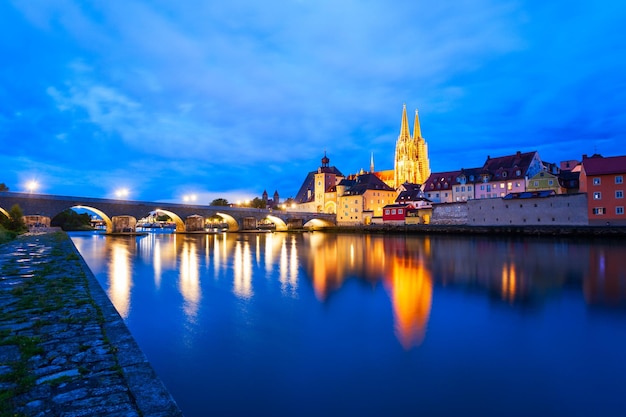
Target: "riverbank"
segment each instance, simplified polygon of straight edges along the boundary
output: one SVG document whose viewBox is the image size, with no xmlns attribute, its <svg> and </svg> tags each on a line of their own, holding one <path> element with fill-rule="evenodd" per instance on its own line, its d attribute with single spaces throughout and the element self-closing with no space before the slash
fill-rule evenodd
<svg viewBox="0 0 626 417">
<path fill-rule="evenodd" d="M 362 226 L 347 226 L 318 229 L 323 232 L 344 233 L 402 234 L 443 234 L 466 235 L 470 234 L 487 235 L 515 235 L 579 237 L 604 236 L 626 237 L 626 226 L 479 226 L 457 225 L 366 225 Z"/>
<path fill-rule="evenodd" d="M 117 312 L 65 232 L 28 234 L 0 246 L 0 416 L 138 416 L 149 417 L 182 416 L 181 411 L 141 351 Z"/>
</svg>

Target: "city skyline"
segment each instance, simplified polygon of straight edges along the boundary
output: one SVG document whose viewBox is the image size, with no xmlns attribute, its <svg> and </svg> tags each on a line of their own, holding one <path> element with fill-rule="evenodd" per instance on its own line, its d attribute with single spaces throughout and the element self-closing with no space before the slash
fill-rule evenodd
<svg viewBox="0 0 626 417">
<path fill-rule="evenodd" d="M 218 197 L 234 201 L 277 191 L 282 199 L 295 196 L 305 175 L 318 167 L 325 150 L 331 163 L 347 175 L 369 167 L 373 152 L 376 169 L 393 169 L 395 144 L 399 134 L 403 103 L 409 112 L 419 109 L 422 133 L 428 144 L 433 173 L 483 165 L 488 154 L 492 157 L 535 150 L 548 162 L 581 158 L 582 154 L 624 155 L 626 117 L 621 110 L 626 99 L 625 62 L 621 22 L 626 6 L 616 1 L 588 3 L 521 1 L 459 1 L 454 6 L 401 2 L 392 8 L 386 3 L 279 2 L 175 5 L 155 0 L 93 5 L 70 2 L 35 4 L 10 2 L 0 5 L 1 51 L 5 58 L 0 73 L 0 135 L 2 142 L 0 180 L 14 191 L 26 191 L 30 181 L 37 181 L 39 193 L 111 198 L 122 188 L 129 190 L 126 199 L 179 202 L 192 193 L 202 205 Z"/>
</svg>

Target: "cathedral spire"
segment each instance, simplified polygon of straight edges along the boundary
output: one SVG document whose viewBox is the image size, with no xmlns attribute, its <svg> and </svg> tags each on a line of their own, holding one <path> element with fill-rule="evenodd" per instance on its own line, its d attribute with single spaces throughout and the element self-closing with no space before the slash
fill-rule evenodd
<svg viewBox="0 0 626 417">
<path fill-rule="evenodd" d="M 402 117 L 401 130 L 399 139 L 410 139 L 410 134 L 409 130 L 408 119 L 406 111 L 406 104 L 403 104 L 403 110 Z"/>
<path fill-rule="evenodd" d="M 418 110 L 416 108 L 415 112 L 414 129 L 413 139 L 416 141 L 419 139 L 417 138 L 421 138 L 421 131 L 418 114 Z"/>
</svg>

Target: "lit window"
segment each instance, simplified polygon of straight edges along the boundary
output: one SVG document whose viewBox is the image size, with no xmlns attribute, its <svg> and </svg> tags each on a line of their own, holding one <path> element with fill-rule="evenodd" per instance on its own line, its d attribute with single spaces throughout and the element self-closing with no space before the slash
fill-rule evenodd
<svg viewBox="0 0 626 417">
<path fill-rule="evenodd" d="M 507 184 L 507 190 L 510 190 L 508 191 L 512 190 L 512 183 L 510 182 L 508 183 Z"/>
<path fill-rule="evenodd" d="M 606 211 L 606 209 L 604 208 L 593 208 L 593 214 L 596 215 L 604 215 Z"/>
<path fill-rule="evenodd" d="M 501 183 L 500 186 L 501 189 L 504 189 L 505 188 L 505 184 L 503 183 Z"/>
<path fill-rule="evenodd" d="M 596 178 L 598 177 L 594 178 L 593 179 L 593 185 L 600 185 L 601 183 L 601 178 Z"/>
<path fill-rule="evenodd" d="M 623 182 L 623 176 L 619 175 L 621 176 L 616 176 L 615 179 L 615 183 L 618 184 L 622 184 Z"/>
<path fill-rule="evenodd" d="M 623 215 L 624 213 L 624 208 L 623 206 L 620 206 L 616 207 L 616 214 L 619 215 Z"/>
<path fill-rule="evenodd" d="M 615 198 L 619 199 L 623 198 L 623 191 L 621 190 L 619 190 L 615 192 Z"/>
<path fill-rule="evenodd" d="M 598 200 L 601 199 L 601 192 L 594 192 L 593 194 L 593 198 L 594 200 Z"/>
</svg>

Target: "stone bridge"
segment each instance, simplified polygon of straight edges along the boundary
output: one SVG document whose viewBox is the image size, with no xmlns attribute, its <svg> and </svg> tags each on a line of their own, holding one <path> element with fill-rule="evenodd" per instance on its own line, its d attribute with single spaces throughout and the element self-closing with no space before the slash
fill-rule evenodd
<svg viewBox="0 0 626 417">
<path fill-rule="evenodd" d="M 194 223 L 187 220 L 200 217 L 204 219 L 217 216 L 227 223 L 229 231 L 250 230 L 256 229 L 259 221 L 263 220 L 275 223 L 277 231 L 284 231 L 293 228 L 308 228 L 312 229 L 333 226 L 337 223 L 335 215 L 320 213 L 308 213 L 226 206 L 213 206 L 107 199 L 10 192 L 0 192 L 0 213 L 7 215 L 11 207 L 16 204 L 21 208 L 25 216 L 34 215 L 45 216 L 51 218 L 68 209 L 84 209 L 97 215 L 104 220 L 108 234 L 114 232 L 114 217 L 129 216 L 136 220 L 146 217 L 152 212 L 156 212 L 167 215 L 175 221 L 177 232 L 192 231 L 189 225 Z"/>
</svg>

